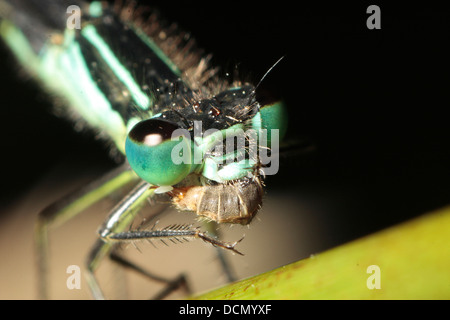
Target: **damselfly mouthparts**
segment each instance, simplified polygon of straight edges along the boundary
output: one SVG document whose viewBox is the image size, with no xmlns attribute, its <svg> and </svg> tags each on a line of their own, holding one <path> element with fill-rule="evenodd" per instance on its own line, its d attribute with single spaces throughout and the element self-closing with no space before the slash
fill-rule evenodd
<svg viewBox="0 0 450 320">
<path fill-rule="evenodd" d="M 113 156 L 126 155 L 127 162 L 121 168 L 82 191 L 59 201 L 42 212 L 38 224 L 37 240 L 40 259 L 40 295 L 46 296 L 47 233 L 49 226 L 64 222 L 99 200 L 128 184 L 134 183 L 135 187 L 112 210 L 99 231 L 99 239 L 90 253 L 87 264 L 89 285 L 95 298 L 104 298 L 94 274 L 103 258 L 115 252 L 115 243 L 143 239 L 168 239 L 178 241 L 187 238 L 197 238 L 219 247 L 239 253 L 235 247 L 238 242 L 223 242 L 194 227 L 179 225 L 146 231 L 128 229 L 141 207 L 150 198 L 156 198 L 158 193 L 165 193 L 179 210 L 194 211 L 205 219 L 218 222 L 248 224 L 262 205 L 264 168 L 269 162 L 262 161 L 261 154 L 276 156 L 276 148 L 285 131 L 286 119 L 283 103 L 259 92 L 258 87 L 231 77 L 222 79 L 218 75 L 217 69 L 209 65 L 210 56 L 203 56 L 188 35 L 161 24 L 155 15 L 133 4 L 111 6 L 103 2 L 59 1 L 1 1 L 1 36 L 27 70 L 41 82 L 44 88 L 64 101 L 67 106 L 63 111 L 79 127 L 91 128 L 98 136 L 110 143 Z M 186 134 L 176 134 L 180 130 Z"/>
</svg>

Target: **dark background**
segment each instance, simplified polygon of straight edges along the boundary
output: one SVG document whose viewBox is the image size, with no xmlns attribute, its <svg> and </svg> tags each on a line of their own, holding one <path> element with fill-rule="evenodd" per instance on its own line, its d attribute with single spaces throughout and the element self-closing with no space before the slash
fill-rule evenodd
<svg viewBox="0 0 450 320">
<path fill-rule="evenodd" d="M 213 63 L 232 70 L 235 66 L 256 83 L 276 60 L 286 56 L 264 81 L 267 86 L 282 93 L 289 108 L 289 139 L 307 139 L 314 147 L 314 152 L 283 158 L 279 174 L 267 179 L 268 194 L 273 190 L 305 196 L 332 202 L 335 208 L 321 217 L 331 226 L 328 236 L 330 246 L 347 241 L 443 206 L 450 202 L 450 135 L 448 114 L 450 86 L 449 55 L 447 49 L 450 12 L 431 4 L 393 6 L 382 3 L 332 4 L 319 3 L 315 5 L 292 1 L 224 2 L 197 2 L 151 1 L 167 21 L 177 21 L 180 27 L 191 32 L 201 48 L 214 54 Z M 4 207 L 16 199 L 57 164 L 69 158 L 78 157 L 80 162 L 94 162 L 107 169 L 114 166 L 103 145 L 88 135 L 79 135 L 73 131 L 69 122 L 62 121 L 51 114 L 49 102 L 32 83 L 24 83 L 18 76 L 11 57 L 2 47 L 0 64 L 1 84 L 1 166 L 2 170 L 0 202 Z M 377 4 L 381 7 L 381 30 L 367 30 L 367 6 Z"/>
</svg>

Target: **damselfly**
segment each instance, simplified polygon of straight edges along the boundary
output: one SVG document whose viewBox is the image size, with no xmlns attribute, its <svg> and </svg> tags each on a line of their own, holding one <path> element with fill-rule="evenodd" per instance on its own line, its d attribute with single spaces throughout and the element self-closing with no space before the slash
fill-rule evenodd
<svg viewBox="0 0 450 320">
<path fill-rule="evenodd" d="M 223 242 L 190 225 L 177 225 L 140 230 L 128 229 L 143 203 L 164 193 L 179 210 L 193 211 L 209 220 L 219 222 L 248 224 L 262 205 L 263 185 L 263 165 L 259 152 L 252 153 L 254 141 L 259 141 L 264 129 L 280 129 L 280 135 L 269 136 L 266 144 L 257 148 L 268 151 L 283 135 L 286 120 L 282 103 L 257 91 L 258 86 L 235 79 L 234 75 L 219 78 L 216 68 L 209 66 L 209 56 L 200 55 L 189 35 L 161 25 L 156 16 L 132 4 L 111 6 L 100 2 L 87 3 L 75 1 L 1 1 L 1 35 L 20 61 L 52 94 L 57 94 L 70 108 L 62 109 L 78 127 L 91 127 L 99 137 L 110 143 L 113 156 L 127 155 L 128 162 L 113 174 L 95 183 L 79 194 L 71 195 L 42 211 L 38 226 L 38 246 L 40 254 L 41 295 L 46 296 L 45 286 L 47 233 L 49 225 L 63 222 L 105 196 L 130 183 L 136 186 L 112 211 L 99 232 L 99 238 L 87 260 L 89 284 L 95 298 L 102 298 L 103 294 L 94 276 L 100 262 L 105 256 L 113 254 L 116 243 L 141 239 L 167 239 L 180 242 L 188 238 L 198 238 L 217 246 L 236 252 L 236 242 Z M 232 143 L 226 143 L 231 135 Z M 182 129 L 180 133 L 174 136 L 178 129 Z"/>
</svg>

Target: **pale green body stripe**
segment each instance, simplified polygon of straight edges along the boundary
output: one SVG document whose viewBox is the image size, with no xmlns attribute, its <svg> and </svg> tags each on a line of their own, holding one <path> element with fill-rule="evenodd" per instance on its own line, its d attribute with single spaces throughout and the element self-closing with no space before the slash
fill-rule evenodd
<svg viewBox="0 0 450 320">
<path fill-rule="evenodd" d="M 102 2 L 96 1 L 94 2 L 92 2 L 89 6 L 89 15 L 93 17 L 100 17 L 103 13 L 103 11 Z"/>
<path fill-rule="evenodd" d="M 109 102 L 91 78 L 89 70 L 84 61 L 79 45 L 74 40 L 74 30 L 66 30 L 64 37 L 65 41 L 63 45 L 57 45 L 49 44 L 43 48 L 39 55 L 35 54 L 27 39 L 20 30 L 15 27 L 7 20 L 2 20 L 0 27 L 0 33 L 15 54 L 17 58 L 27 69 L 32 75 L 41 81 L 46 89 L 57 94 L 67 100 L 72 108 L 92 127 L 106 134 L 113 140 L 120 152 L 124 153 L 124 144 L 127 132 L 125 125 L 119 113 L 112 109 Z"/>
<path fill-rule="evenodd" d="M 66 80 L 70 89 L 67 93 L 71 95 L 71 99 L 78 100 L 77 109 L 88 122 L 96 128 L 100 128 L 100 130 L 105 131 L 112 137 L 120 151 L 124 152 L 124 139 L 126 135 L 125 125 L 122 118 L 118 112 L 112 109 L 109 101 L 97 86 L 92 78 L 88 68 L 83 57 L 79 44 L 75 42 L 71 42 L 66 51 L 60 55 L 61 69 L 66 71 L 73 76 L 69 77 L 64 74 Z"/>
<path fill-rule="evenodd" d="M 35 55 L 33 50 L 30 45 L 28 40 L 19 29 L 14 26 L 10 21 L 6 20 L 2 20 L 0 23 L 0 34 L 4 40 L 8 45 L 15 55 L 18 60 L 26 67 L 29 72 L 33 73 L 33 77 L 37 73 L 37 69 L 39 64 L 39 58 Z"/>
<path fill-rule="evenodd" d="M 133 78 L 129 71 L 123 66 L 109 47 L 100 36 L 97 32 L 94 26 L 90 25 L 84 27 L 81 32 L 92 45 L 94 45 L 101 55 L 102 57 L 121 82 L 128 88 L 134 100 L 140 108 L 144 110 L 148 110 L 151 104 L 150 98 L 144 93 L 136 83 Z"/>
</svg>

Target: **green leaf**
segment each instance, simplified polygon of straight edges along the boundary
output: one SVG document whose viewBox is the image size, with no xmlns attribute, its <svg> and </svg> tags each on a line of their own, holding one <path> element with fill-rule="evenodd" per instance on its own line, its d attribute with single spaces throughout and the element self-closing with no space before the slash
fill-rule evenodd
<svg viewBox="0 0 450 320">
<path fill-rule="evenodd" d="M 450 299 L 450 206 L 435 212 L 427 214 L 412 220 L 310 257 L 268 272 L 230 284 L 218 289 L 196 297 L 194 299 Z M 368 270 L 369 266 L 379 266 L 378 271 Z M 379 284 L 380 288 L 368 289 L 375 283 Z"/>
</svg>

